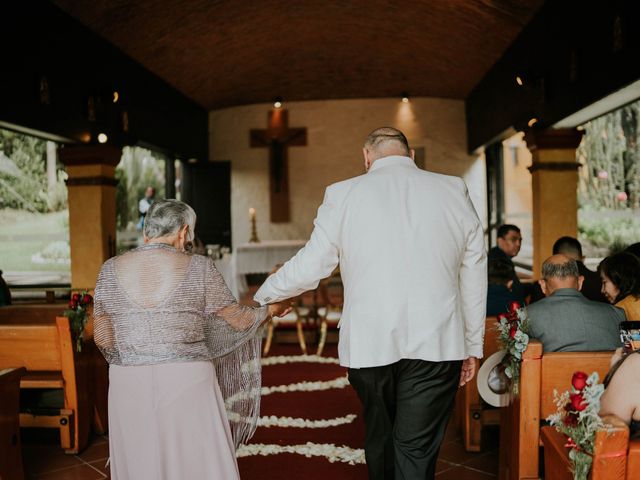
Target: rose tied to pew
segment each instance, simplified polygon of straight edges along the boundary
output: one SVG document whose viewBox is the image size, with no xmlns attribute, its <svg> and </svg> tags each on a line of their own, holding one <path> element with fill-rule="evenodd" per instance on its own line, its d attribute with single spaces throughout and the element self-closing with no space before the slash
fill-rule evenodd
<svg viewBox="0 0 640 480">
<path fill-rule="evenodd" d="M 76 351 L 81 353 L 84 329 L 88 320 L 88 307 L 93 303 L 93 298 L 87 291 L 83 291 L 73 293 L 69 302 L 68 309 L 64 311 L 64 315 L 69 318 L 71 330 L 76 343 Z"/>
<path fill-rule="evenodd" d="M 526 349 L 529 342 L 529 323 L 526 308 L 522 307 L 518 302 L 511 302 L 508 306 L 508 312 L 498 315 L 497 327 L 499 332 L 499 340 L 503 349 L 506 353 L 502 361 L 504 367 L 504 373 L 509 379 L 511 392 L 517 396 L 519 392 L 520 366 L 522 359 L 522 353 Z"/>
<path fill-rule="evenodd" d="M 600 399 L 605 387 L 599 383 L 599 377 L 597 371 L 588 376 L 585 372 L 578 371 L 573 374 L 570 390 L 560 394 L 554 389 L 554 401 L 557 406 L 557 412 L 546 418 L 555 429 L 567 437 L 565 447 L 570 449 L 569 457 L 573 465 L 573 480 L 587 480 L 591 469 L 592 459 L 594 448 L 595 435 L 597 430 L 605 426 L 598 413 L 600 409 Z"/>
</svg>

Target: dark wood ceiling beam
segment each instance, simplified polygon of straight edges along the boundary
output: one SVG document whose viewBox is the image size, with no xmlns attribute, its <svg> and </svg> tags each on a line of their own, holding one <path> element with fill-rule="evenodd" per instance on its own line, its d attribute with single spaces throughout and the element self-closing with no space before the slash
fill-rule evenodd
<svg viewBox="0 0 640 480">
<path fill-rule="evenodd" d="M 547 1 L 504 54 L 473 90 L 466 100 L 468 143 L 470 152 L 493 141 L 502 139 L 513 131 L 524 130 L 531 118 L 538 118 L 535 129 L 544 129 L 616 91 L 640 79 L 640 29 L 637 24 L 640 19 L 640 1 L 624 0 L 607 2 L 597 1 L 564 0 L 560 1 Z M 524 85 L 520 86 L 515 82 L 518 74 L 524 79 Z"/>
<path fill-rule="evenodd" d="M 79 142 L 86 141 L 88 134 L 94 139 L 99 132 L 107 133 L 110 142 L 119 145 L 142 144 L 155 147 L 177 157 L 206 159 L 208 146 L 208 112 L 201 107 L 57 7 L 45 1 L 24 0 L 3 5 L 0 44 L 4 46 L 0 79 L 0 122 L 49 134 Z M 113 91 L 118 91 L 118 103 L 113 102 Z"/>
</svg>

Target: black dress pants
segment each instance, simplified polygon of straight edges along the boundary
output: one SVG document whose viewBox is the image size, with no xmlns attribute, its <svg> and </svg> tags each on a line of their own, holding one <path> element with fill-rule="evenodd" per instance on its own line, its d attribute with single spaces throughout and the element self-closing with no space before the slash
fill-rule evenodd
<svg viewBox="0 0 640 480">
<path fill-rule="evenodd" d="M 462 361 L 434 362 L 404 359 L 390 365 L 369 368 L 349 369 L 349 380 L 362 402 L 366 428 L 365 453 L 370 480 L 422 480 L 434 478 L 437 457 L 452 410 L 461 372 Z"/>
</svg>

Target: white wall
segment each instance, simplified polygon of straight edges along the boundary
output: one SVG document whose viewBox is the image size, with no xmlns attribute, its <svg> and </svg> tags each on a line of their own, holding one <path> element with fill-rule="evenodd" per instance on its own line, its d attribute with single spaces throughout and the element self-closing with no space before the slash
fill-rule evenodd
<svg viewBox="0 0 640 480">
<path fill-rule="evenodd" d="M 269 222 L 269 203 L 268 153 L 265 148 L 249 148 L 249 131 L 253 128 L 266 129 L 270 104 L 251 105 L 211 111 L 209 116 L 210 156 L 212 160 L 228 160 L 232 162 L 231 184 L 232 234 L 234 247 L 249 240 L 250 233 L 248 208 L 257 209 L 258 233 L 261 240 L 292 239 L 307 239 L 312 230 L 317 208 L 322 201 L 325 188 L 332 183 L 363 173 L 362 143 L 369 132 L 381 126 L 393 126 L 403 131 L 412 146 L 425 147 L 425 169 L 461 176 L 467 181 L 473 201 L 482 219 L 485 211 L 485 188 L 484 165 L 473 156 L 467 155 L 464 101 L 432 98 L 414 98 L 406 104 L 394 99 L 333 100 L 285 103 L 284 108 L 289 110 L 289 127 L 306 127 L 308 132 L 307 146 L 289 148 L 289 182 L 291 209 L 291 223 L 275 224 Z"/>
</svg>

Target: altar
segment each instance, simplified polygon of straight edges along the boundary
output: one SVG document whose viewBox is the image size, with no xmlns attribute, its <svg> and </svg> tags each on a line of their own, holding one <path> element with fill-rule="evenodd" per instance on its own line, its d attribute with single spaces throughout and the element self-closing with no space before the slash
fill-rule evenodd
<svg viewBox="0 0 640 480">
<path fill-rule="evenodd" d="M 276 264 L 284 263 L 292 257 L 306 244 L 306 240 L 276 240 L 257 243 L 248 243 L 237 246 L 235 251 L 232 255 L 227 254 L 214 261 L 216 268 L 220 273 L 234 296 L 239 300 L 248 290 L 245 274 L 268 273 L 272 271 Z"/>
<path fill-rule="evenodd" d="M 246 243 L 237 246 L 235 254 L 237 274 L 241 275 L 259 273 L 268 273 L 272 271 L 276 264 L 284 263 L 294 256 L 306 243 L 306 240 L 274 240 L 255 243 Z"/>
</svg>

